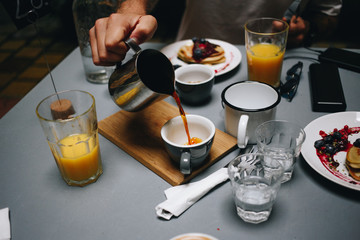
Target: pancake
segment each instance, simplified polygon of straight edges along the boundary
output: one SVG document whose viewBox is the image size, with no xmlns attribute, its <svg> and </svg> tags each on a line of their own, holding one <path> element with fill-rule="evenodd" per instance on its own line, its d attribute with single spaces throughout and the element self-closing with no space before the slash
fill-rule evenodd
<svg viewBox="0 0 360 240">
<path fill-rule="evenodd" d="M 351 177 L 358 181 L 360 181 L 360 169 L 355 169 L 347 165 L 346 166 L 347 168 Z"/>
<path fill-rule="evenodd" d="M 219 45 L 213 44 L 208 41 L 201 39 L 194 38 L 192 44 L 186 44 L 181 47 L 178 52 L 178 58 L 187 63 L 193 63 L 208 64 L 212 65 L 222 63 L 226 60 L 225 56 L 225 52 L 223 48 Z"/>
<path fill-rule="evenodd" d="M 360 181 L 360 148 L 356 146 L 352 146 L 347 153 L 346 157 L 346 161 L 345 164 L 349 172 L 350 176 L 351 176 L 356 180 Z"/>
</svg>

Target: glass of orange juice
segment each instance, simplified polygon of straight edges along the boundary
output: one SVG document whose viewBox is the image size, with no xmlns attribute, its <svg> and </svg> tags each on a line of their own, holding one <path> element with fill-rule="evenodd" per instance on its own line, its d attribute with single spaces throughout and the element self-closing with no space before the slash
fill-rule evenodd
<svg viewBox="0 0 360 240">
<path fill-rule="evenodd" d="M 77 90 L 69 90 L 48 96 L 39 103 L 36 109 L 36 113 L 39 119 L 51 150 L 62 177 L 68 185 L 77 186 L 84 186 L 90 183 L 95 182 L 102 173 L 102 165 L 99 147 L 98 130 L 95 103 L 94 97 L 88 92 Z"/>
<path fill-rule="evenodd" d="M 284 21 L 273 18 L 257 18 L 259 19 L 249 20 L 245 25 L 245 44 L 247 57 L 248 71 L 248 80 L 263 82 L 268 84 L 276 88 L 280 87 L 280 81 L 283 59 L 286 47 L 289 25 Z"/>
</svg>

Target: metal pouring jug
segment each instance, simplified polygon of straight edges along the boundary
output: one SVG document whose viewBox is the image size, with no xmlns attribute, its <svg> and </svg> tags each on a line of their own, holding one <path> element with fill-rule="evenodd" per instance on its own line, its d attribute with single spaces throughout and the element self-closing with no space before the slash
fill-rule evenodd
<svg viewBox="0 0 360 240">
<path fill-rule="evenodd" d="M 175 90 L 174 85 L 174 80 L 175 76 L 173 67 L 169 59 L 162 52 L 152 49 L 148 49 L 142 50 L 133 39 L 129 39 L 124 42 L 136 53 L 131 59 L 125 63 L 117 66 L 117 67 L 110 77 L 108 85 L 108 89 L 111 96 L 115 103 L 121 108 L 126 111 L 133 112 L 139 111 L 147 107 L 153 103 L 163 99 L 173 94 Z"/>
</svg>

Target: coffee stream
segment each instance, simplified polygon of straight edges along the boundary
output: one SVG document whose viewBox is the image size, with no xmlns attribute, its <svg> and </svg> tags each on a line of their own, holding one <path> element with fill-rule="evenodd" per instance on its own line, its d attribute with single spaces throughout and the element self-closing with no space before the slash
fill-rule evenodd
<svg viewBox="0 0 360 240">
<path fill-rule="evenodd" d="M 201 139 L 197 137 L 192 137 L 191 139 L 190 135 L 186 115 L 182 107 L 178 94 L 177 94 L 175 90 L 172 95 L 172 96 L 175 100 L 178 106 L 180 114 L 182 118 L 184 125 L 185 129 L 188 139 L 188 144 L 186 145 L 191 145 L 196 144 L 202 142 L 202 140 Z"/>
<path fill-rule="evenodd" d="M 188 138 L 188 145 L 191 145 L 191 139 L 189 131 L 188 126 L 186 115 L 184 111 L 180 102 L 180 100 L 178 95 L 175 90 L 172 95 L 172 96 L 175 100 L 178 106 L 180 114 L 184 124 L 186 133 Z"/>
<path fill-rule="evenodd" d="M 138 73 L 143 83 L 150 89 L 155 92 L 170 95 L 174 98 L 178 106 L 180 114 L 182 118 L 187 136 L 188 140 L 188 145 L 198 144 L 203 141 L 199 138 L 195 137 L 191 138 L 190 135 L 186 115 L 183 109 L 178 95 L 176 92 L 174 85 L 174 76 L 173 67 L 167 57 L 155 50 L 150 49 L 146 49 L 139 55 L 137 61 L 138 68 Z M 153 76 L 157 76 L 157 81 L 154 81 Z M 171 71 L 164 71 L 164 69 L 171 69 Z"/>
</svg>

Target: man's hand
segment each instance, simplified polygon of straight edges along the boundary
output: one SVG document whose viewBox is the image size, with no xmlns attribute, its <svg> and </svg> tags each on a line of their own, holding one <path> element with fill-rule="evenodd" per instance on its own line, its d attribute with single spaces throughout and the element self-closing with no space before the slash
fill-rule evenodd
<svg viewBox="0 0 360 240">
<path fill-rule="evenodd" d="M 157 28 L 157 21 L 153 16 L 149 15 L 127 14 L 115 13 L 106 18 L 98 19 L 93 28 L 91 28 L 89 32 L 93 61 L 95 65 L 110 66 L 122 61 L 125 57 L 128 48 L 124 41 L 129 38 L 133 38 L 139 44 L 151 39 Z"/>
<path fill-rule="evenodd" d="M 297 47 L 302 45 L 306 38 L 309 32 L 309 22 L 300 17 L 295 17 L 297 16 L 293 15 L 288 24 L 289 24 L 289 29 L 287 42 L 287 46 L 290 47 Z M 274 29 L 279 30 L 283 29 L 283 24 L 279 22 L 274 21 L 273 25 Z M 282 18 L 283 21 L 287 21 L 286 18 Z"/>
<path fill-rule="evenodd" d="M 302 45 L 307 37 L 309 33 L 309 22 L 300 17 L 296 17 L 294 14 L 291 19 L 289 23 L 289 30 L 288 39 L 287 43 L 288 47 L 297 47 Z"/>
</svg>

